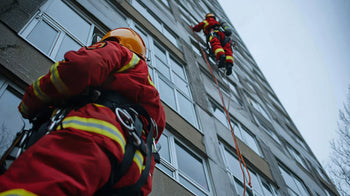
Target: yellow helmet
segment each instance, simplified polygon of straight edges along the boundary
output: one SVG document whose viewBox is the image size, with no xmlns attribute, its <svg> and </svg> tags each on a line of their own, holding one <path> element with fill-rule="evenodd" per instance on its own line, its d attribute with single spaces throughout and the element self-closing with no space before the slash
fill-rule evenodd
<svg viewBox="0 0 350 196">
<path fill-rule="evenodd" d="M 117 28 L 115 29 L 110 31 L 99 41 L 102 41 L 110 38 L 114 38 L 118 40 L 118 43 L 124 46 L 144 59 L 146 58 L 146 47 L 140 35 L 130 28 Z"/>
<path fill-rule="evenodd" d="M 210 13 L 208 13 L 207 15 L 206 13 L 206 18 L 212 17 L 215 18 L 214 14 Z"/>
</svg>

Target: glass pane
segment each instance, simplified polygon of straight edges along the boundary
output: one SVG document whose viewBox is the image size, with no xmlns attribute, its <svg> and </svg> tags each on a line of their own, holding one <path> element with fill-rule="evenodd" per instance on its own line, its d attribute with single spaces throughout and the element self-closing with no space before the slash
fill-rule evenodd
<svg viewBox="0 0 350 196">
<path fill-rule="evenodd" d="M 148 41 L 147 36 L 139 27 L 136 27 L 137 31 L 137 32 L 141 37 L 145 44 L 147 50 L 148 48 L 149 50 L 149 45 Z"/>
<path fill-rule="evenodd" d="M 252 185 L 252 189 L 257 193 L 260 195 L 262 194 L 262 190 L 259 182 L 258 177 L 255 173 L 250 170 L 249 170 L 251 178 Z M 249 178 L 247 177 L 246 179 L 246 183 L 250 182 L 249 181 Z M 248 174 L 246 173 L 247 175 L 246 176 L 248 176 Z"/>
<path fill-rule="evenodd" d="M 165 38 L 166 36 L 169 40 L 171 42 L 177 47 L 178 47 L 177 40 L 175 36 L 170 31 L 165 28 L 164 31 Z"/>
<path fill-rule="evenodd" d="M 242 130 L 242 136 L 243 134 L 245 144 L 246 144 L 253 150 L 258 154 L 260 155 L 259 147 L 258 146 L 253 136 L 251 136 L 248 132 L 243 129 Z"/>
<path fill-rule="evenodd" d="M 86 43 L 90 33 L 90 26 L 92 26 L 70 8 L 60 0 L 56 0 L 58 1 L 54 1 L 48 9 L 47 12 L 51 17 L 77 37 L 83 42 Z"/>
<path fill-rule="evenodd" d="M 211 104 L 213 105 L 213 109 L 214 111 L 213 115 L 226 126 L 228 126 L 228 125 L 227 121 L 226 116 L 223 112 L 223 111 L 218 108 L 215 104 Z"/>
<path fill-rule="evenodd" d="M 174 109 L 176 109 L 175 96 L 175 94 L 173 88 L 172 88 L 163 81 L 163 79 L 159 78 L 159 87 L 160 95 L 161 99 L 171 107 Z"/>
<path fill-rule="evenodd" d="M 241 181 L 243 181 L 243 176 L 238 159 L 235 157 L 225 149 L 224 155 L 225 153 L 226 162 L 227 166 L 230 171 L 235 177 Z"/>
<path fill-rule="evenodd" d="M 180 113 L 183 117 L 194 125 L 196 126 L 196 119 L 194 109 L 194 105 L 185 97 L 182 94 L 178 93 L 177 92 L 178 97 L 179 107 Z"/>
<path fill-rule="evenodd" d="M 155 46 L 154 52 L 157 57 L 164 62 L 167 62 L 167 60 L 166 56 L 165 51 L 156 45 Z"/>
<path fill-rule="evenodd" d="M 187 81 L 186 79 L 185 72 L 184 68 L 171 58 L 170 59 L 171 66 L 172 68 L 174 73 L 176 74 L 184 80 Z"/>
<path fill-rule="evenodd" d="M 159 143 L 161 147 L 159 151 L 159 153 L 161 157 L 162 158 L 168 161 L 169 163 L 170 161 L 170 155 L 168 143 L 168 137 L 166 135 L 162 134 L 162 135 L 158 141 L 158 143 Z"/>
<path fill-rule="evenodd" d="M 162 61 L 157 57 L 156 58 L 156 66 L 160 73 L 161 73 L 167 78 L 170 80 L 171 80 L 170 75 L 170 70 L 168 66 Z"/>
<path fill-rule="evenodd" d="M 196 196 L 207 196 L 207 194 L 206 194 L 200 190 L 200 189 L 195 186 L 190 182 L 180 175 L 179 177 L 181 185 L 182 183 L 183 185 L 194 193 L 195 193 Z"/>
<path fill-rule="evenodd" d="M 237 194 L 241 196 L 243 196 L 244 190 L 243 184 L 237 180 L 234 181 L 236 182 L 235 185 L 236 183 Z M 251 190 L 249 188 L 248 190 L 248 185 L 246 185 L 246 193 L 245 195 L 249 196 L 253 196 L 253 194 Z"/>
<path fill-rule="evenodd" d="M 266 196 L 273 196 L 273 193 L 269 185 L 270 184 L 268 184 L 264 182 L 262 182 L 264 194 Z"/>
<path fill-rule="evenodd" d="M 179 89 L 185 94 L 188 96 L 190 96 L 189 89 L 188 85 L 187 84 L 184 80 L 179 77 L 177 76 L 179 75 L 174 74 L 174 82 L 178 89 Z"/>
<path fill-rule="evenodd" d="M 284 169 L 280 167 L 280 170 L 284 180 L 285 180 L 285 182 L 289 188 L 290 187 L 293 190 L 298 192 L 298 188 L 294 181 L 294 178 L 287 173 Z"/>
<path fill-rule="evenodd" d="M 306 189 L 303 183 L 297 179 L 295 179 L 295 181 L 298 187 L 300 194 L 301 195 L 306 196 L 310 195 Z"/>
<path fill-rule="evenodd" d="M 11 144 L 17 133 L 18 132 L 24 127 L 29 129 L 30 125 L 28 120 L 23 121 L 21 115 L 18 110 L 17 108 L 20 102 L 20 98 L 18 98 L 15 94 L 8 90 L 4 90 L 6 91 L 1 95 L 0 100 L 0 151 L 0 155 L 2 155 L 7 149 Z"/>
<path fill-rule="evenodd" d="M 177 160 L 178 164 L 178 168 L 188 176 L 194 180 L 203 187 L 207 189 L 208 189 L 208 187 L 205 174 L 204 167 L 202 160 L 194 155 L 186 149 L 177 143 L 176 144 L 175 146 L 176 150 Z"/>
<path fill-rule="evenodd" d="M 81 48 L 81 46 L 71 38 L 67 35 L 66 34 L 61 44 L 57 54 L 55 58 L 56 61 L 59 61 L 64 59 L 64 54 L 69 51 L 72 50 L 76 51 Z"/>
<path fill-rule="evenodd" d="M 45 22 L 46 21 L 41 20 L 34 28 L 30 34 L 28 35 L 27 39 L 33 44 L 45 53 L 45 54 L 50 55 L 50 51 L 54 44 L 58 35 L 58 31 L 57 31 Z"/>
</svg>

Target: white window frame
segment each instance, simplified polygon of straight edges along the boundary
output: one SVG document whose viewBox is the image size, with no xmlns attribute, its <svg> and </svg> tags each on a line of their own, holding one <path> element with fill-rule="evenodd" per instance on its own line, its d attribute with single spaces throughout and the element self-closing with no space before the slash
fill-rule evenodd
<svg viewBox="0 0 350 196">
<path fill-rule="evenodd" d="M 156 24 L 150 20 L 148 18 L 147 20 L 158 30 L 175 46 L 178 48 L 179 48 L 179 44 L 178 37 L 167 25 L 142 2 L 138 0 L 133 0 L 132 3 L 132 4 L 136 10 L 140 12 L 141 14 L 153 19 L 156 23 Z"/>
<path fill-rule="evenodd" d="M 255 135 L 252 134 L 247 128 L 243 127 L 243 125 L 230 117 L 231 124 L 234 130 L 235 134 L 236 138 L 237 137 L 250 148 L 258 155 L 261 157 L 263 156 L 259 145 L 256 139 Z M 210 101 L 212 105 L 212 113 L 217 120 L 218 120 L 229 129 L 230 128 L 228 123 L 227 120 L 226 114 L 217 103 L 214 102 L 216 101 Z M 223 122 L 224 119 L 219 119 L 215 114 L 215 112 L 220 112 L 225 118 L 225 122 Z M 255 145 L 256 146 L 250 146 L 248 141 L 251 139 L 254 141 Z M 251 138 L 246 138 L 247 136 L 248 134 L 250 137 Z M 213 110 L 216 109 L 217 109 L 217 111 Z"/>
<path fill-rule="evenodd" d="M 301 165 L 306 169 L 308 169 L 305 162 L 304 161 L 300 154 L 301 153 L 298 153 L 296 149 L 289 144 L 287 142 L 286 146 L 287 150 L 292 157 Z"/>
<path fill-rule="evenodd" d="M 20 101 L 24 93 L 24 90 L 19 88 L 18 86 L 13 83 L 4 76 L 1 73 L 0 75 L 0 101 L 2 101 L 1 97 L 2 97 L 5 92 L 8 91 L 13 94 L 14 94 Z M 31 123 L 30 125 L 29 120 L 22 118 L 21 114 L 20 113 L 17 109 L 17 107 L 12 109 L 18 111 L 18 116 L 21 121 L 16 122 L 16 125 L 20 125 L 21 129 L 23 123 L 23 128 L 29 129 L 31 127 Z M 11 136 L 4 136 L 7 138 L 8 142 L 8 146 L 5 146 L 3 142 L 1 145 L 4 149 L 5 150 L 10 145 L 16 134 L 9 130 L 10 131 L 9 134 L 13 135 Z M 6 133 L 1 129 L 3 128 L 1 124 L 0 126 L 1 134 Z M 4 152 L 0 152 L 0 156 L 2 156 L 2 153 Z M 21 131 L 19 128 L 17 132 Z M 1 120 L 0 120 L 1 123 L 3 121 Z"/>
<path fill-rule="evenodd" d="M 263 129 L 266 133 L 272 137 L 278 144 L 281 144 L 281 142 L 278 137 L 276 133 L 270 128 L 265 125 L 265 123 L 261 122 L 261 120 L 253 114 L 253 119 L 254 117 L 255 121 L 259 128 Z"/>
<path fill-rule="evenodd" d="M 199 191 L 205 195 L 213 195 L 209 175 L 207 163 L 205 159 L 192 150 L 172 133 L 166 129 L 163 132 L 161 138 L 164 134 L 168 139 L 169 140 L 165 143 L 168 145 L 169 152 L 170 158 L 169 156 L 169 161 L 163 158 L 161 152 L 160 155 L 161 159 L 161 163 L 155 166 L 159 169 L 172 178 L 188 190 L 194 194 L 198 194 L 198 190 Z M 196 158 L 201 160 L 203 167 L 204 175 L 206 179 L 205 179 L 208 187 L 208 191 L 201 185 L 197 182 L 189 177 L 189 175 L 188 175 L 179 169 L 178 164 L 176 152 L 176 143 L 178 143 L 192 153 Z M 180 177 L 185 179 L 189 184 L 190 182 L 190 186 L 187 184 L 181 183 L 180 178 Z M 197 190 L 192 189 L 194 186 Z M 162 149 L 161 147 L 160 145 L 160 149 Z M 170 172 L 171 174 L 168 173 Z"/>
<path fill-rule="evenodd" d="M 62 59 L 55 59 L 58 52 L 61 47 L 61 44 L 66 36 L 67 36 L 77 43 L 80 47 L 91 44 L 94 31 L 96 30 L 95 25 L 91 22 L 85 17 L 84 17 L 77 11 L 71 7 L 67 5 L 69 8 L 84 20 L 90 25 L 90 31 L 88 32 L 88 36 L 86 40 L 81 40 L 57 21 L 49 15 L 46 11 L 55 1 L 60 1 L 65 4 L 65 2 L 60 0 L 50 0 L 44 4 L 30 20 L 18 34 L 30 43 L 37 49 L 54 61 L 60 60 Z M 50 26 L 50 27 L 58 32 L 55 39 L 55 44 L 50 48 L 49 53 L 43 51 L 29 40 L 27 38 L 35 27 L 42 21 L 43 21 Z"/>
<path fill-rule="evenodd" d="M 248 166 L 249 171 L 251 175 L 255 175 L 257 182 L 256 182 L 260 188 L 260 190 L 263 190 L 263 184 L 264 182 L 268 186 L 271 191 L 271 195 L 267 195 L 262 191 L 263 192 L 258 192 L 256 188 L 252 187 L 252 188 L 248 186 L 248 175 L 245 168 L 243 164 L 242 163 L 242 167 L 244 171 L 246 179 L 246 189 L 252 193 L 256 196 L 278 196 L 279 194 L 275 186 L 274 186 L 250 167 Z M 234 163 L 230 163 L 227 154 L 231 155 L 235 160 L 239 163 L 239 161 L 235 153 L 224 144 L 220 141 L 219 146 L 221 154 L 224 159 L 225 168 L 232 181 L 234 182 L 235 188 L 237 191 L 238 189 L 237 184 L 238 182 L 243 185 L 243 183 L 240 179 L 243 174 L 241 172 L 239 173 L 234 173 L 234 172 L 230 170 L 229 164 L 233 164 Z M 238 164 L 234 166 L 240 168 Z M 236 194 L 240 194 L 242 193 L 238 193 Z"/>
<path fill-rule="evenodd" d="M 263 116 L 267 119 L 265 120 L 271 121 L 271 119 L 267 111 L 262 107 L 260 103 L 259 103 L 249 96 L 247 96 L 248 101 L 251 106 Z"/>
<path fill-rule="evenodd" d="M 160 45 L 162 44 L 154 43 L 154 41 L 151 47 L 152 48 L 151 55 L 152 57 L 150 66 L 153 72 L 155 83 L 158 89 L 159 89 L 159 82 L 160 78 L 170 87 L 171 87 L 174 92 L 175 98 L 175 107 L 170 106 L 175 110 L 196 128 L 200 128 L 199 127 L 198 121 L 195 109 L 195 103 L 193 100 L 191 91 L 186 72 L 185 67 L 179 63 L 181 61 L 178 61 L 175 57 L 171 55 L 169 51 Z M 161 72 L 157 69 L 155 59 L 157 58 L 154 53 L 154 47 L 157 47 L 165 51 L 167 62 L 165 62 L 167 65 L 170 71 L 170 78 L 165 77 Z M 189 92 L 184 92 L 176 85 L 175 80 L 175 74 L 176 74 L 172 64 L 169 62 L 171 62 L 170 58 L 174 59 L 171 61 L 177 62 L 177 66 L 178 64 L 183 70 L 183 71 L 185 78 L 178 76 L 182 81 L 182 82 L 186 83 L 187 91 Z M 179 103 L 179 96 L 183 95 L 190 103 L 193 107 L 190 109 L 192 113 L 191 115 L 193 119 L 193 121 L 189 121 L 191 120 L 185 118 L 181 113 L 181 107 Z"/>
<path fill-rule="evenodd" d="M 303 181 L 301 180 L 294 174 L 285 167 L 280 164 L 279 165 L 279 169 L 281 173 L 282 177 L 286 183 L 286 184 L 288 187 L 288 191 L 290 194 L 306 196 L 311 196 L 311 195 L 305 185 Z M 290 186 L 292 185 L 288 183 L 287 184 L 285 177 L 282 172 L 283 172 L 287 175 L 288 175 L 287 177 L 294 182 L 294 188 Z M 303 194 L 305 193 L 309 194 L 307 195 Z M 294 189 L 297 188 L 297 190 Z"/>
</svg>

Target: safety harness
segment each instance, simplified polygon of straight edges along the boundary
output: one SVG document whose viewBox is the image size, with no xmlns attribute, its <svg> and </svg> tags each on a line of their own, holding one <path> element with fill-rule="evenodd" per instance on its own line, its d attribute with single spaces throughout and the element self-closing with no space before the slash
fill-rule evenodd
<svg viewBox="0 0 350 196">
<path fill-rule="evenodd" d="M 46 108 L 32 120 L 33 127 L 29 130 L 23 130 L 17 134 L 16 138 L 12 144 L 2 157 L 0 162 L 2 169 L 1 175 L 6 171 L 6 162 L 15 160 L 18 156 L 46 134 L 54 130 L 56 130 L 57 126 L 62 126 L 62 121 L 71 110 L 79 108 L 89 103 L 96 103 L 107 107 L 114 111 L 119 122 L 122 125 L 127 141 L 125 148 L 125 152 L 123 160 L 119 163 L 113 153 L 107 152 L 111 165 L 111 171 L 109 179 L 103 187 L 95 193 L 95 196 L 100 196 L 129 195 L 134 196 L 142 195 L 141 188 L 146 182 L 149 175 L 151 165 L 152 155 L 156 163 L 160 163 L 160 157 L 157 151 L 155 143 L 154 134 L 156 138 L 158 134 L 157 126 L 154 120 L 150 117 L 148 113 L 141 105 L 133 103 L 126 99 L 118 93 L 114 91 L 103 91 L 95 89 L 90 89 L 88 95 L 80 95 L 73 98 L 64 107 L 57 109 Z M 112 188 L 125 174 L 132 164 L 136 150 L 139 150 L 145 158 L 145 164 L 140 177 L 135 184 L 117 189 Z M 144 125 L 147 121 L 147 130 L 144 130 Z M 145 135 L 146 139 L 144 142 L 141 135 Z M 51 116 L 52 112 L 55 114 Z"/>
</svg>

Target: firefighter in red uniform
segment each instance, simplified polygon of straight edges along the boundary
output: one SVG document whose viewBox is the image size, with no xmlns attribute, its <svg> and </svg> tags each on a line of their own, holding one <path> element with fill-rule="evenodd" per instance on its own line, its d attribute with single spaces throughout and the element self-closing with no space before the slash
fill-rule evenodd
<svg viewBox="0 0 350 196">
<path fill-rule="evenodd" d="M 219 29 L 220 23 L 216 20 L 214 15 L 210 13 L 206 15 L 206 19 L 201 22 L 193 27 L 193 30 L 197 32 L 201 31 L 203 28 L 203 31 L 207 37 L 207 41 L 209 41 L 211 48 L 214 53 L 216 58 L 219 62 L 219 68 L 222 67 L 226 66 L 226 74 L 229 75 L 232 73 L 233 61 L 234 61 L 233 54 L 230 42 L 228 40 L 225 44 L 224 41 L 226 37 L 226 36 L 223 31 L 219 31 Z"/>
<path fill-rule="evenodd" d="M 146 127 L 150 127 L 151 122 L 147 120 L 145 116 L 138 113 L 134 109 L 126 108 L 111 110 L 112 107 L 101 104 L 97 101 L 84 104 L 70 111 L 60 123 L 55 130 L 43 137 L 21 155 L 0 178 L 0 195 L 24 195 L 28 196 L 37 195 L 95 195 L 110 182 L 113 166 L 118 167 L 126 155 L 126 143 L 135 136 L 127 132 L 132 124 L 133 119 L 129 118 L 132 113 L 136 114 L 136 119 L 141 119 L 142 139 L 147 149 L 137 148 L 132 157 L 130 165 L 120 180 L 111 186 L 115 190 L 122 189 L 136 183 L 139 179 L 149 160 L 150 169 L 145 178 L 145 183 L 137 194 L 135 192 L 128 195 L 147 195 L 151 192 L 153 172 L 155 164 L 153 156 L 146 156 L 151 151 L 145 143 L 147 132 L 154 141 L 158 140 L 165 126 L 165 113 L 157 90 L 150 77 L 145 59 L 146 49 L 142 38 L 135 32 L 128 28 L 118 28 L 106 34 L 99 42 L 88 47 L 84 47 L 77 51 L 70 51 L 65 54 L 64 60 L 56 63 L 52 66 L 48 74 L 41 77 L 28 88 L 19 106 L 19 110 L 25 118 L 31 119 L 45 107 L 78 95 L 92 87 L 100 89 L 102 99 L 105 92 L 117 92 L 123 99 L 136 104 L 146 110 L 153 122 L 155 128 L 147 131 Z M 113 104 L 115 100 L 106 102 Z"/>
</svg>

